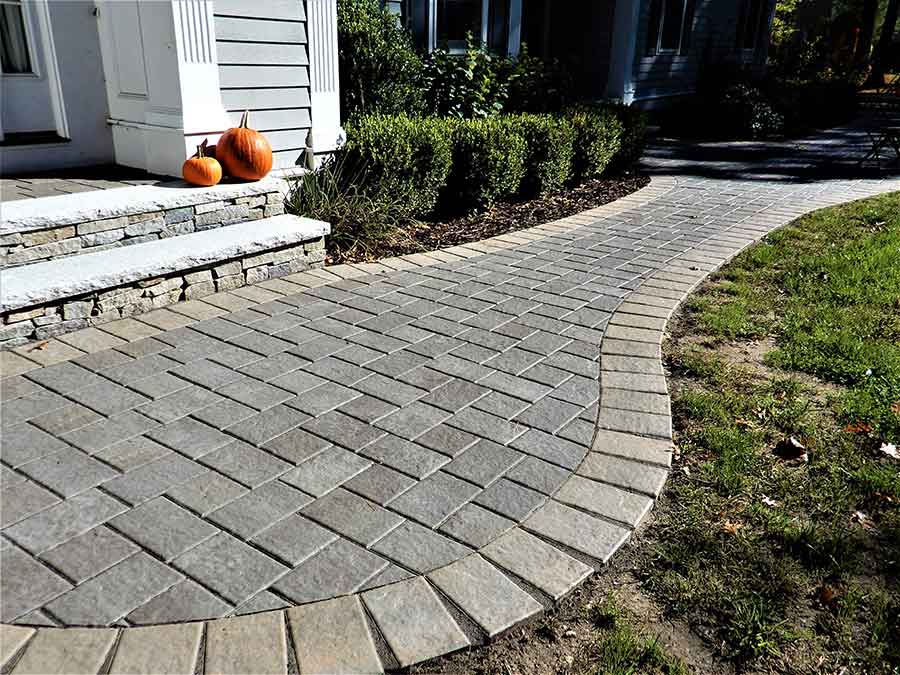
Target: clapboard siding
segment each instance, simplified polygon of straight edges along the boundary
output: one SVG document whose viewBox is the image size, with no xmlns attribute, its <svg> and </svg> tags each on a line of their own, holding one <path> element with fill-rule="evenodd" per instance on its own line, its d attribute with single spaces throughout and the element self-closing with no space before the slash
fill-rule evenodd
<svg viewBox="0 0 900 675">
<path fill-rule="evenodd" d="M 694 93 L 696 89 L 702 63 L 745 62 L 747 57 L 736 49 L 737 25 L 741 0 L 696 0 L 694 16 L 689 47 L 681 54 L 649 54 L 647 42 L 652 0 L 642 0 L 641 11 L 633 73 L 636 100 Z M 750 60 L 759 68 L 765 61 L 765 44 Z"/>
<path fill-rule="evenodd" d="M 219 63 L 223 65 L 308 65 L 306 44 L 271 44 L 251 42 L 233 42 L 217 40 L 217 47 Z"/>
<path fill-rule="evenodd" d="M 250 125 L 254 128 L 261 131 L 286 130 L 309 127 L 310 122 L 308 109 L 302 108 L 295 109 L 273 110 L 255 110 L 250 113 Z M 240 121 L 242 110 L 228 112 L 231 124 L 236 126 Z"/>
<path fill-rule="evenodd" d="M 260 110 L 286 108 L 308 108 L 310 104 L 308 89 L 300 87 L 288 87 L 282 88 L 230 89 L 222 89 L 222 95 L 223 103 L 228 110 L 238 110 L 247 109 Z"/>
<path fill-rule="evenodd" d="M 214 14 L 222 100 L 232 124 L 236 124 L 244 110 L 250 110 L 250 125 L 264 133 L 272 146 L 276 168 L 292 166 L 301 161 L 311 120 L 306 16 L 303 0 L 214 0 Z"/>
<path fill-rule="evenodd" d="M 219 16 L 230 16 L 250 18 L 306 21 L 305 10 L 302 0 L 214 0 L 214 13 Z"/>
<path fill-rule="evenodd" d="M 259 19 L 251 21 L 242 18 L 232 17 L 220 17 L 216 22 L 216 36 L 218 40 L 251 41 L 265 43 L 296 43 L 303 44 L 307 42 L 304 23 L 297 21 L 272 21 Z"/>
<path fill-rule="evenodd" d="M 308 67 L 286 66 L 226 66 L 220 65 L 219 69 L 220 81 L 220 86 L 223 90 L 229 88 L 300 87 L 308 89 L 309 85 Z"/>
</svg>

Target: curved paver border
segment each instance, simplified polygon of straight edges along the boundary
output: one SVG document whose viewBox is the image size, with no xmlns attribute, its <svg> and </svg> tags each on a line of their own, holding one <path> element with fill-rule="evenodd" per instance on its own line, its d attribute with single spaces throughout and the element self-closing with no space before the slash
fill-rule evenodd
<svg viewBox="0 0 900 675">
<path fill-rule="evenodd" d="M 680 303 L 708 274 L 772 230 L 809 211 L 873 193 L 869 190 L 840 192 L 837 199 L 808 200 L 802 206 L 764 210 L 669 260 L 664 269 L 648 275 L 614 311 L 601 343 L 599 412 L 593 445 L 576 471 L 535 514 L 479 551 L 432 572 L 356 594 L 280 610 L 211 621 L 132 628 L 36 628 L 0 625 L 0 666 L 4 672 L 235 672 L 376 672 L 427 660 L 498 636 L 534 616 L 571 591 L 610 558 L 649 512 L 665 481 L 671 461 L 672 433 L 669 399 L 660 357 L 666 323 Z M 469 256 L 522 244 L 549 233 L 572 229 L 662 197 L 678 183 L 673 178 L 662 178 L 629 197 L 571 218 L 444 252 L 421 254 L 406 264 L 436 264 L 444 255 Z M 331 269 L 337 276 L 396 269 L 388 262 Z"/>
</svg>

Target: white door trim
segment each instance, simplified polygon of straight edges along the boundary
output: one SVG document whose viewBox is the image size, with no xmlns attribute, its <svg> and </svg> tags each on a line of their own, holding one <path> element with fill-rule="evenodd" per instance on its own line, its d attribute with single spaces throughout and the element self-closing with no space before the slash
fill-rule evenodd
<svg viewBox="0 0 900 675">
<path fill-rule="evenodd" d="M 70 139 L 69 128 L 65 109 L 63 92 L 52 29 L 49 8 L 49 0 L 36 0 L 20 5 L 28 12 L 34 10 L 39 32 L 40 47 L 42 51 L 52 109 L 57 133 L 61 138 Z"/>
</svg>

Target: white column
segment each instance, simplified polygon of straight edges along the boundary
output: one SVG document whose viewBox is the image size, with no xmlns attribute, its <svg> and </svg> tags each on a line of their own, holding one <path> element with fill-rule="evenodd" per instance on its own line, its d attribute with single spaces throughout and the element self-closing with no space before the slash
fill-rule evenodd
<svg viewBox="0 0 900 675">
<path fill-rule="evenodd" d="M 343 131 L 340 125 L 340 106 L 337 35 L 337 9 L 336 0 L 307 0 L 307 27 L 309 56 L 312 139 L 313 149 L 317 154 L 334 150 L 343 138 Z"/>
<path fill-rule="evenodd" d="M 230 126 L 221 100 L 216 52 L 212 0 L 172 0 L 178 64 L 182 114 L 182 127 L 186 135 L 207 134 L 211 131 L 223 131 Z"/>
<path fill-rule="evenodd" d="M 117 163 L 179 177 L 184 159 L 194 152 L 195 146 L 206 136 L 212 144 L 229 125 L 221 99 L 216 55 L 212 0 L 103 0 L 99 5 L 100 34 L 110 116 Z"/>
<path fill-rule="evenodd" d="M 627 104 L 632 103 L 634 96 L 634 76 L 633 71 L 635 59 L 635 52 L 641 4 L 639 0 L 617 0 L 615 8 L 610 55 L 610 61 L 606 92 L 606 97 Z"/>
</svg>

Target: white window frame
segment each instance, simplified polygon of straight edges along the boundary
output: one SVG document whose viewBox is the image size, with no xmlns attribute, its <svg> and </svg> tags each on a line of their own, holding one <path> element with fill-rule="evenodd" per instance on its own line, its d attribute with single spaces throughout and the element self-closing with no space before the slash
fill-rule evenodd
<svg viewBox="0 0 900 675">
<path fill-rule="evenodd" d="M 682 2 L 682 10 L 681 19 L 679 23 L 678 44 L 676 48 L 662 48 L 663 30 L 666 14 L 666 5 L 673 0 L 660 0 L 660 12 L 657 25 L 657 43 L 654 49 L 654 55 L 680 55 L 683 45 L 686 15 L 687 16 L 688 0 L 674 0 Z"/>
<path fill-rule="evenodd" d="M 0 5 L 14 5 L 20 8 L 22 19 L 24 26 L 31 71 L 26 73 L 7 73 L 2 71 L 2 65 L 0 65 L 0 73 L 5 78 L 28 78 L 39 79 L 43 76 L 40 67 L 40 62 L 36 44 L 37 40 L 33 28 L 33 23 L 34 17 L 31 16 L 31 3 L 24 2 L 21 0 L 0 0 Z"/>
<path fill-rule="evenodd" d="M 514 57 L 519 55 L 521 44 L 521 30 L 522 0 L 510 0 L 507 48 L 507 54 Z M 437 3 L 441 0 L 428 0 L 428 51 L 433 51 L 439 46 L 437 37 L 438 33 L 437 26 Z M 487 44 L 490 19 L 490 0 L 481 0 L 481 21 L 480 40 L 482 44 Z M 464 47 L 448 47 L 450 54 L 461 54 L 466 52 Z"/>
</svg>

